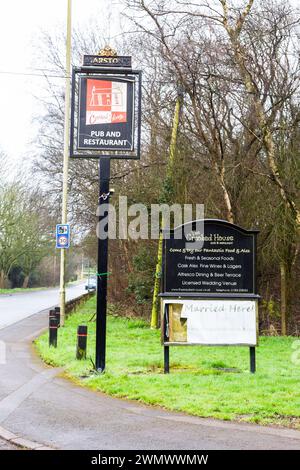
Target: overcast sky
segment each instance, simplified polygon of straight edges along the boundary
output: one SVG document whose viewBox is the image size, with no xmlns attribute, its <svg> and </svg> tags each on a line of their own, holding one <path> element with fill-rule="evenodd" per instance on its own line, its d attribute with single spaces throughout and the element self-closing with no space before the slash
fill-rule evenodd
<svg viewBox="0 0 300 470">
<path fill-rule="evenodd" d="M 39 92 L 42 88 L 43 78 L 32 74 L 40 74 L 40 71 L 34 69 L 39 67 L 33 59 L 34 49 L 33 43 L 43 30 L 51 31 L 59 28 L 63 29 L 66 25 L 67 0 L 14 0 L 1 3 L 0 33 L 0 148 L 15 162 L 20 163 L 30 157 L 32 147 L 30 143 L 35 137 L 37 129 L 32 123 L 32 118 L 36 110 L 36 101 L 33 96 L 39 96 Z M 118 28 L 120 7 L 113 7 L 112 2 L 107 0 L 73 0 L 73 25 L 87 25 L 90 18 L 104 18 L 107 26 L 107 18 L 111 17 L 111 28 L 112 32 Z M 110 15 L 112 8 L 114 8 L 113 15 Z"/>
<path fill-rule="evenodd" d="M 29 159 L 33 149 L 31 143 L 37 134 L 37 127 L 32 124 L 32 119 L 37 110 L 35 96 L 42 95 L 45 78 L 39 77 L 40 71 L 35 70 L 38 66 L 34 57 L 34 51 L 33 42 L 37 41 L 42 30 L 53 31 L 58 29 L 65 30 L 66 24 L 67 0 L 17 0 L 1 1 L 0 35 L 0 148 L 19 166 Z M 111 36 L 120 31 L 121 7 L 117 0 L 73 0 L 73 26 L 87 26 L 89 19 L 100 20 L 99 24 L 101 27 L 101 19 L 106 35 L 108 30 L 108 23 Z M 299 6 L 300 0 L 292 0 L 291 3 L 295 6 Z"/>
</svg>

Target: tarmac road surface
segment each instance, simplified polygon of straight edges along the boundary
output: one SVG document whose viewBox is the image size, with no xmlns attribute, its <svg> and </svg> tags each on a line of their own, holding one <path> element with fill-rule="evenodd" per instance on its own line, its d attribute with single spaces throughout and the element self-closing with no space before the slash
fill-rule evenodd
<svg viewBox="0 0 300 470">
<path fill-rule="evenodd" d="M 234 449 L 300 449 L 300 432 L 295 430 L 266 427 L 249 424 L 232 423 L 194 417 L 150 407 L 134 402 L 117 399 L 79 387 L 62 378 L 60 369 L 46 367 L 35 354 L 32 347 L 32 340 L 47 326 L 48 310 L 30 316 L 28 307 L 26 318 L 0 330 L 0 344 L 6 348 L 6 360 L 4 364 L 0 364 L 0 427 L 19 436 L 36 442 L 40 445 L 61 449 L 122 450 L 126 449 L 185 450 Z M 74 336 L 74 355 L 76 339 Z M 36 305 L 33 299 L 31 305 Z"/>
<path fill-rule="evenodd" d="M 0 329 L 15 323 L 33 314 L 54 306 L 59 302 L 59 288 L 51 288 L 49 289 L 35 291 L 21 292 L 13 294 L 0 294 Z M 66 288 L 66 296 L 67 300 L 77 297 L 84 293 L 84 283 L 71 286 Z"/>
</svg>

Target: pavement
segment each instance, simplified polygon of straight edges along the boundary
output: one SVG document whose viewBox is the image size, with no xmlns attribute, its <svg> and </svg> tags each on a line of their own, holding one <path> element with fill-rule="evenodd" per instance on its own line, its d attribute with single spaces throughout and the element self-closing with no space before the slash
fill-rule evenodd
<svg viewBox="0 0 300 470">
<path fill-rule="evenodd" d="M 5 450 L 19 450 L 19 447 L 10 443 L 10 442 L 0 438 L 0 451 Z"/>
<path fill-rule="evenodd" d="M 74 384 L 63 378 L 61 369 L 46 367 L 33 351 L 32 340 L 46 328 L 48 319 L 48 311 L 42 311 L 4 328 L 0 329 L 0 344 L 6 348 L 6 362 L 0 365 L 0 436 L 14 436 L 7 445 L 19 444 L 25 447 L 40 449 L 46 448 L 61 449 L 117 450 L 167 450 L 255 449 L 300 449 L 300 432 L 285 428 L 265 427 L 249 424 L 245 424 L 198 418 L 180 413 L 169 412 L 164 410 L 110 397 L 101 393 L 90 391 Z M 76 338 L 74 336 L 74 355 Z"/>
</svg>

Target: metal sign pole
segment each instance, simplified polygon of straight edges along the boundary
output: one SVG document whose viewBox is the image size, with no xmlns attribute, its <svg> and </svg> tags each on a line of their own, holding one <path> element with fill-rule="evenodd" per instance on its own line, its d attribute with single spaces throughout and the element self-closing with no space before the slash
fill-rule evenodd
<svg viewBox="0 0 300 470">
<path fill-rule="evenodd" d="M 107 305 L 107 283 L 108 261 L 108 236 L 102 238 L 98 232 L 98 252 L 97 275 L 97 299 L 96 322 L 96 351 L 95 366 L 97 371 L 103 373 L 105 369 L 106 357 L 106 327 Z M 99 161 L 99 184 L 100 188 L 99 195 L 99 206 L 109 203 L 109 191 L 110 169 L 110 157 L 102 157 Z M 107 217 L 108 222 L 108 214 L 106 213 L 102 214 L 100 209 L 99 224 Z"/>
</svg>

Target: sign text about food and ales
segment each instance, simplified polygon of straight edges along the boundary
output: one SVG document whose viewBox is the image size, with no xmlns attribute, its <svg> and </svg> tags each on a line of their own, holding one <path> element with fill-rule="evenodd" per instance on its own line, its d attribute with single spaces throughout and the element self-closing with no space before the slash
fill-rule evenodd
<svg viewBox="0 0 300 470">
<path fill-rule="evenodd" d="M 204 220 L 204 233 L 197 232 L 194 225 L 186 226 L 181 239 L 176 237 L 174 231 L 169 238 L 164 239 L 164 268 L 163 291 L 171 293 L 236 294 L 256 294 L 255 277 L 255 269 L 256 231 L 248 231 L 223 221 L 208 220 Z M 202 241 L 200 248 L 194 247 L 191 241 Z M 178 227 L 175 231 L 181 229 Z"/>
</svg>

